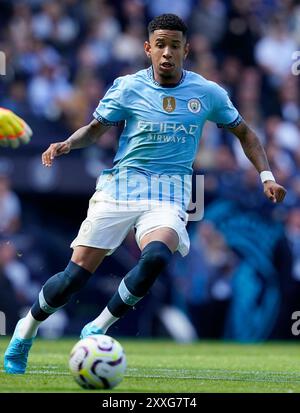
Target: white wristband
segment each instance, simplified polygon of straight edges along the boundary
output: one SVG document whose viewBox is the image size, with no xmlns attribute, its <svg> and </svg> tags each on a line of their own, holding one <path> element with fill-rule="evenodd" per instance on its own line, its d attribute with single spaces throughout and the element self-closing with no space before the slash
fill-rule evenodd
<svg viewBox="0 0 300 413">
<path fill-rule="evenodd" d="M 274 177 L 271 171 L 263 171 L 260 173 L 260 177 L 262 182 L 263 183 L 269 180 L 272 181 L 276 182 Z"/>
</svg>

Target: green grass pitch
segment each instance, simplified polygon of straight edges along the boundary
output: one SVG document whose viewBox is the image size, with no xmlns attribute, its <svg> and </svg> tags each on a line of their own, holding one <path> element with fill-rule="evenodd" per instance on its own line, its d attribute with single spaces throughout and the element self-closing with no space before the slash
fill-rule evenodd
<svg viewBox="0 0 300 413">
<path fill-rule="evenodd" d="M 202 341 L 191 344 L 180 344 L 170 341 L 127 339 L 118 339 L 126 351 L 128 367 L 125 378 L 115 389 L 105 392 L 128 393 L 135 392 L 152 393 L 260 393 L 300 393 L 300 353 L 298 344 L 290 343 L 236 344 L 217 341 L 213 342 Z M 29 359 L 28 372 L 24 375 L 6 375 L 3 370 L 3 354 L 8 342 L 8 338 L 0 338 L 0 392 L 55 392 L 94 392 L 81 389 L 68 372 L 68 354 L 78 339 L 64 339 L 52 341 L 39 339 L 34 343 Z"/>
</svg>

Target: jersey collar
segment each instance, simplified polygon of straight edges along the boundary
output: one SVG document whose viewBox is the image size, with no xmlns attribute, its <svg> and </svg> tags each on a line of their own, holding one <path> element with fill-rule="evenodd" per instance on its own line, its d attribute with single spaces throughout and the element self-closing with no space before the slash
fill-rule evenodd
<svg viewBox="0 0 300 413">
<path fill-rule="evenodd" d="M 162 85 L 157 82 L 154 77 L 153 71 L 153 67 L 151 65 L 147 70 L 147 75 L 151 82 L 155 84 L 157 86 L 165 88 L 171 87 L 169 88 L 175 87 L 183 83 L 184 80 L 186 76 L 186 71 L 184 70 L 182 71 L 182 75 L 180 80 L 177 84 L 169 86 Z"/>
</svg>

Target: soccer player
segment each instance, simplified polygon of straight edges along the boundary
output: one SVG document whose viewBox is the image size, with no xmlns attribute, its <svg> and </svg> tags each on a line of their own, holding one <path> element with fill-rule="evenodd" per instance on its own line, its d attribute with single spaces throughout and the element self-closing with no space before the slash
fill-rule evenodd
<svg viewBox="0 0 300 413">
<path fill-rule="evenodd" d="M 151 21 L 148 27 L 149 38 L 144 45 L 145 52 L 151 62 L 151 66 L 134 74 L 118 78 L 100 102 L 94 113 L 94 121 L 79 129 L 65 141 L 52 144 L 42 155 L 42 163 L 49 168 L 56 157 L 95 143 L 109 128 L 121 121 L 125 122 L 113 168 L 102 172 L 98 181 L 96 191 L 90 201 L 86 220 L 82 223 L 78 235 L 72 243 L 73 254 L 66 268 L 46 282 L 28 314 L 18 322 L 13 336 L 5 354 L 4 366 L 7 373 L 25 373 L 28 354 L 40 323 L 68 302 L 71 296 L 83 287 L 95 271 L 106 255 L 111 253 L 120 245 L 131 228 L 135 228 L 136 240 L 141 250 L 141 257 L 136 266 L 124 277 L 115 293 L 99 316 L 85 326 L 81 332 L 81 338 L 96 334 L 105 334 L 108 328 L 145 296 L 157 277 L 168 264 L 173 254 L 177 249 L 184 257 L 189 251 L 189 240 L 186 228 L 188 203 L 191 193 L 191 181 L 192 167 L 204 123 L 209 120 L 229 129 L 240 141 L 245 153 L 260 175 L 265 195 L 273 202 L 282 202 L 286 192 L 284 188 L 275 182 L 263 148 L 257 136 L 245 123 L 225 91 L 218 85 L 197 74 L 183 69 L 183 63 L 189 51 L 186 35 L 187 28 L 180 18 L 172 14 L 164 14 Z"/>
</svg>

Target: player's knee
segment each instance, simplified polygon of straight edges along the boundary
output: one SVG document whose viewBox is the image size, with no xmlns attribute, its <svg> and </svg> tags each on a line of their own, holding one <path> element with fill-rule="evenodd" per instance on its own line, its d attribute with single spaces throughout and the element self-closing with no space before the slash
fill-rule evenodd
<svg viewBox="0 0 300 413">
<path fill-rule="evenodd" d="M 141 261 L 141 266 L 145 269 L 147 273 L 158 273 L 162 271 L 167 266 L 170 261 L 172 254 L 171 250 L 167 246 L 167 245 L 162 242 L 158 241 L 153 241 L 148 244 L 144 249 L 142 253 L 140 263 Z"/>
<path fill-rule="evenodd" d="M 172 256 L 172 253 L 168 247 L 163 243 L 159 241 L 152 241 L 143 249 L 142 253 L 141 258 L 138 264 L 125 278 L 125 284 L 132 293 L 138 297 L 144 296 L 151 287 L 159 275 L 165 268 L 169 262 Z"/>
<path fill-rule="evenodd" d="M 64 272 L 64 277 L 66 285 L 66 288 L 70 290 L 70 292 L 75 292 L 80 290 L 86 283 L 92 274 L 92 273 L 85 269 L 81 266 L 71 261 L 70 261 Z"/>
</svg>

